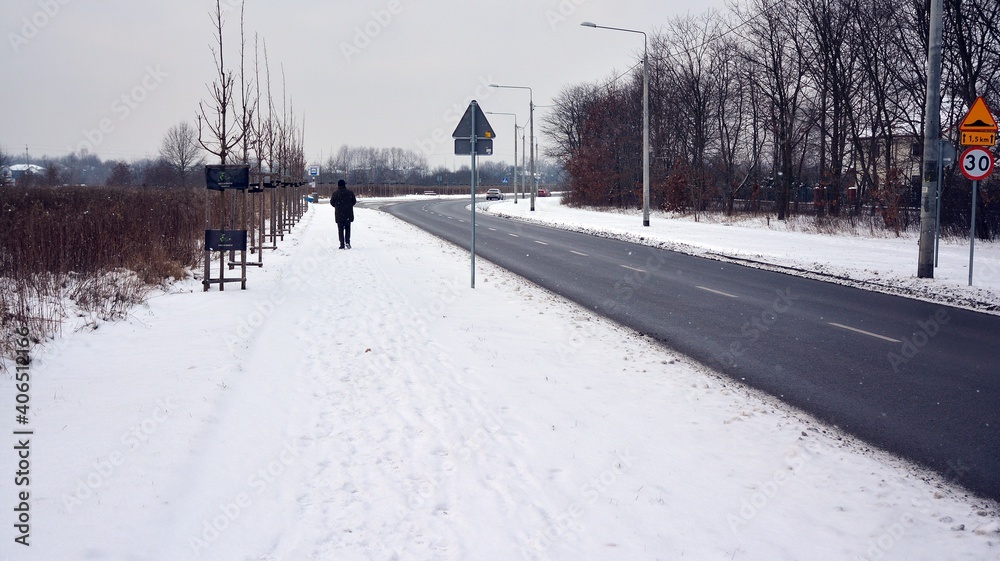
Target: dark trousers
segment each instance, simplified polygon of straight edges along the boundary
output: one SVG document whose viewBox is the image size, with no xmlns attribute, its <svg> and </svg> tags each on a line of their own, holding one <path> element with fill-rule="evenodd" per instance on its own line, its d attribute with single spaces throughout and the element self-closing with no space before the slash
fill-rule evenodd
<svg viewBox="0 0 1000 561">
<path fill-rule="evenodd" d="M 338 234 L 341 248 L 345 243 L 350 245 L 351 229 L 351 224 L 348 220 L 348 222 L 338 222 Z"/>
</svg>

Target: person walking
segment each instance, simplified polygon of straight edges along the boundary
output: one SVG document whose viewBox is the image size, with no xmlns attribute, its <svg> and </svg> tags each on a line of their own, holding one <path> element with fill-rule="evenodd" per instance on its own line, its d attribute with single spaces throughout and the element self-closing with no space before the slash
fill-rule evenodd
<svg viewBox="0 0 1000 561">
<path fill-rule="evenodd" d="M 345 181 L 342 179 L 338 181 L 338 189 L 332 194 L 330 202 L 335 209 L 335 220 L 337 224 L 340 244 L 339 249 L 351 249 L 351 224 L 354 220 L 354 215 L 353 208 L 357 201 L 355 194 L 352 190 L 347 189 Z"/>
</svg>

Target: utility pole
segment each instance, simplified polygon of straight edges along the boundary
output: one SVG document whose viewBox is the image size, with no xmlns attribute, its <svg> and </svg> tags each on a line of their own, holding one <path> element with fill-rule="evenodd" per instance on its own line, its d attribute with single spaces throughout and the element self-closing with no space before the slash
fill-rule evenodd
<svg viewBox="0 0 1000 561">
<path fill-rule="evenodd" d="M 920 231 L 918 255 L 918 278 L 934 278 L 934 247 L 935 221 L 939 202 L 936 197 L 940 180 L 938 161 L 940 157 L 940 110 L 941 98 L 940 91 L 942 58 L 943 0 L 930 0 L 930 22 L 928 52 L 928 75 L 926 99 L 924 133 L 923 172 L 920 219 Z"/>
</svg>

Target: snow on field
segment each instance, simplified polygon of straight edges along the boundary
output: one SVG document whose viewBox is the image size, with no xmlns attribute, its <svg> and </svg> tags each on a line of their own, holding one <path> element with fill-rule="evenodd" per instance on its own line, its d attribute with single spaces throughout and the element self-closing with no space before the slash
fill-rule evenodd
<svg viewBox="0 0 1000 561">
<path fill-rule="evenodd" d="M 904 231 L 899 238 L 891 232 L 867 232 L 860 228 L 849 233 L 831 234 L 812 217 L 797 216 L 787 222 L 779 222 L 772 216 L 721 218 L 716 215 L 701 215 L 697 222 L 691 215 L 681 217 L 659 212 L 652 214 L 649 227 L 642 226 L 641 211 L 606 212 L 568 207 L 560 203 L 560 197 L 536 198 L 536 210 L 531 212 L 528 198 L 513 205 L 512 198 L 499 203 L 481 204 L 481 208 L 492 213 L 658 246 L 691 254 L 736 262 L 860 287 L 1000 313 L 1000 243 L 976 240 L 973 286 L 969 286 L 969 238 L 942 238 L 939 249 L 939 263 L 933 279 L 917 279 L 918 234 Z"/>
<path fill-rule="evenodd" d="M 331 207 L 317 204 L 276 252 L 266 254 L 264 270 L 251 270 L 248 290 L 203 291 L 197 281 L 182 282 L 135 311 L 128 320 L 68 334 L 39 352 L 31 366 L 30 423 L 14 426 L 15 391 L 8 377 L 0 390 L 7 430 L 30 429 L 30 485 L 14 487 L 15 441 L 10 435 L 2 453 L 0 558 L 12 560 L 477 560 L 490 559 L 567 560 L 977 560 L 1000 559 L 1000 519 L 996 505 L 970 496 L 931 475 L 873 450 L 773 401 L 727 380 L 479 259 L 476 289 L 469 289 L 469 254 L 375 210 L 358 209 L 352 251 L 338 251 Z M 29 547 L 16 543 L 17 491 L 30 492 Z M 556 212 L 545 201 L 538 213 Z"/>
</svg>

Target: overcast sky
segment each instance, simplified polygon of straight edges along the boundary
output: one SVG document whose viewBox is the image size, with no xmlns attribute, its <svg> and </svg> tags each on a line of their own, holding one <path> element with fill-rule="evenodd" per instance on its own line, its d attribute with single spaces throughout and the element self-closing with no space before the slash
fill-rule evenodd
<svg viewBox="0 0 1000 561">
<path fill-rule="evenodd" d="M 518 113 L 518 125 L 528 121 L 528 91 L 487 88 L 490 82 L 532 87 L 536 106 L 547 106 L 563 87 L 604 78 L 635 65 L 642 50 L 642 35 L 579 27 L 580 22 L 652 31 L 678 15 L 724 9 L 724 0 L 386 0 L 364 1 L 298 0 L 281 1 L 247 0 L 247 35 L 258 34 L 267 44 L 272 76 L 272 92 L 280 99 L 282 66 L 289 97 L 299 118 L 305 116 L 305 148 L 310 163 L 321 163 L 343 144 L 414 149 L 426 154 L 431 166 L 467 164 L 468 157 L 454 157 L 451 135 L 470 99 L 477 99 L 485 111 Z M 208 99 L 207 85 L 213 81 L 211 0 L 4 0 L 0 23 L 4 38 L 0 59 L 4 79 L 0 92 L 0 147 L 22 160 L 26 145 L 33 160 L 43 155 L 61 156 L 84 147 L 106 159 L 132 160 L 155 155 L 167 128 L 184 120 L 194 122 L 199 100 Z M 497 134 L 495 159 L 513 160 L 513 117 L 492 114 L 488 118 Z M 223 0 L 237 7 L 226 12 L 227 64 L 238 64 L 239 0 Z M 548 108 L 536 108 L 536 137 Z"/>
</svg>

